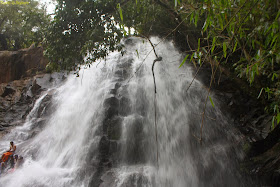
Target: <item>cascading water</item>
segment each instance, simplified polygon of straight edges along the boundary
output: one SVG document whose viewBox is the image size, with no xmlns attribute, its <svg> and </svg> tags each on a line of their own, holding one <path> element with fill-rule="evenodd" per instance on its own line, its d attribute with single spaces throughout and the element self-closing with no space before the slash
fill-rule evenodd
<svg viewBox="0 0 280 187">
<path fill-rule="evenodd" d="M 3 153 L 11 139 L 17 144 L 17 154 L 22 155 L 25 161 L 22 168 L 16 170 L 12 173 L 1 176 L 0 181 L 1 186 L 19 187 L 24 186 L 40 186 L 44 187 L 63 186 L 116 186 L 120 187 L 141 186 L 175 187 L 196 186 L 241 186 L 246 185 L 237 168 L 237 162 L 242 156 L 235 145 L 239 137 L 233 134 L 231 125 L 218 108 L 218 104 L 214 98 L 215 108 L 209 102 L 206 107 L 203 131 L 203 144 L 199 143 L 195 137 L 200 135 L 201 118 L 208 90 L 196 79 L 187 92 L 188 86 L 193 78 L 192 68 L 186 65 L 178 69 L 183 57 L 176 49 L 171 42 L 162 42 L 155 48 L 158 54 L 163 60 L 155 63 L 155 73 L 157 90 L 156 99 L 156 111 L 157 129 L 155 130 L 154 86 L 151 68 L 153 62 L 156 57 L 152 52 L 152 48 L 147 40 L 135 38 L 125 40 L 126 52 L 124 56 L 116 52 L 109 55 L 105 62 L 80 71 L 80 78 L 70 74 L 63 85 L 53 89 L 52 106 L 49 110 L 49 114 L 39 132 L 31 136 L 40 117 L 39 113 L 42 100 L 49 95 L 47 91 L 36 102 L 24 125 L 16 128 L 2 138 L 0 143 Z M 153 43 L 159 43 L 159 38 L 152 38 Z M 155 134 L 157 130 L 158 140 L 156 141 Z"/>
</svg>

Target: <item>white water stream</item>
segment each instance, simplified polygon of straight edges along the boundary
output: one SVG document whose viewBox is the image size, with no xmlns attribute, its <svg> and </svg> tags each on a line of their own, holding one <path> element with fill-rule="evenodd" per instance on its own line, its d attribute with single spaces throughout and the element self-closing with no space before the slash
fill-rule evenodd
<svg viewBox="0 0 280 187">
<path fill-rule="evenodd" d="M 99 64 L 95 64 L 88 69 L 80 70 L 80 78 L 70 74 L 63 85 L 54 88 L 52 100 L 55 105 L 42 130 L 36 136 L 29 138 L 35 122 L 39 120 L 37 113 L 43 99 L 47 96 L 48 92 L 42 94 L 35 104 L 33 109 L 22 126 L 15 128 L 0 140 L 1 153 L 8 149 L 10 141 L 14 141 L 17 146 L 17 154 L 22 155 L 25 161 L 22 168 L 0 177 L 0 186 L 13 187 L 49 187 L 72 186 L 93 186 L 97 185 L 126 187 L 135 186 L 179 187 L 194 186 L 240 186 L 244 185 L 236 167 L 237 160 L 243 155 L 235 150 L 234 144 L 238 140 L 238 136 L 233 135 L 230 125 L 220 112 L 218 102 L 213 94 L 215 109 L 208 100 L 206 111 L 203 132 L 203 145 L 199 143 L 193 135 L 200 136 L 201 115 L 207 91 L 199 81 L 195 80 L 190 89 L 186 92 L 188 86 L 193 78 L 193 69 L 185 64 L 182 68 L 178 68 L 184 56 L 178 52 L 171 42 L 163 42 L 156 47 L 157 54 L 164 59 L 155 65 L 155 71 L 157 90 L 157 121 L 158 145 L 155 140 L 154 111 L 154 86 L 151 68 L 155 56 L 148 41 L 142 39 L 132 38 L 126 48 L 126 54 L 122 56 L 116 52 L 110 54 L 106 61 Z M 119 91 L 113 96 L 120 99 L 124 93 L 130 102 L 130 111 L 125 115 L 120 115 L 121 121 L 121 137 L 117 141 L 119 146 L 112 166 L 102 170 L 103 183 L 98 180 L 94 181 L 93 176 L 97 169 L 97 164 L 93 164 L 88 160 L 95 160 L 99 163 L 99 143 L 102 136 L 102 122 L 104 118 L 104 101 L 113 95 L 109 91 L 115 88 L 116 83 L 120 83 Z M 129 60 L 133 61 L 127 71 L 128 77 L 121 79 L 114 73 Z M 158 168 L 156 158 L 157 148 L 159 153 Z M 159 43 L 160 39 L 152 38 L 153 43 Z"/>
</svg>

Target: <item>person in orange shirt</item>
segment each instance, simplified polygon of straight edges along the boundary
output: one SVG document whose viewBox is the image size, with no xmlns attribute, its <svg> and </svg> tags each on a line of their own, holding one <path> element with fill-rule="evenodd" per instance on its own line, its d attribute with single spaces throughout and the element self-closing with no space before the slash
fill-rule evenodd
<svg viewBox="0 0 280 187">
<path fill-rule="evenodd" d="M 5 162 L 4 163 L 8 160 L 10 156 L 14 154 L 16 150 L 16 146 L 13 142 L 12 140 L 10 143 L 10 149 L 2 155 L 1 160 L 1 162 Z"/>
</svg>

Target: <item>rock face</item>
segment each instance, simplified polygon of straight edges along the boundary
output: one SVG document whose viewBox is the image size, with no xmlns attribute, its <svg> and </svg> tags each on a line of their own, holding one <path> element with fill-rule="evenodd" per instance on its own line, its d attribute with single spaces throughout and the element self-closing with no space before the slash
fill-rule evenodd
<svg viewBox="0 0 280 187">
<path fill-rule="evenodd" d="M 43 57 L 43 48 L 41 47 L 35 47 L 31 46 L 30 48 L 17 51 L 0 51 L 0 84 L 2 83 L 6 83 L 10 82 L 14 80 L 18 80 L 25 77 L 30 77 L 36 75 L 36 73 L 40 72 L 44 72 L 46 66 L 48 62 L 46 58 Z"/>
<path fill-rule="evenodd" d="M 53 93 L 52 91 L 48 91 L 52 86 L 54 80 L 58 80 L 62 81 L 64 78 L 62 74 L 41 74 L 33 77 L 0 84 L 0 136 L 11 130 L 11 128 L 18 125 L 22 125 L 25 121 L 27 116 L 32 109 L 36 101 L 41 95 L 42 93 L 46 94 L 41 102 L 38 110 L 34 117 L 38 118 L 38 123 L 35 123 L 42 127 L 44 122 L 44 118 L 48 117 L 53 110 L 52 109 L 54 105 L 51 101 Z M 40 131 L 34 127 L 34 132 L 30 135 L 33 136 Z"/>
<path fill-rule="evenodd" d="M 122 61 L 119 61 L 114 72 L 114 84 L 110 90 L 107 98 L 105 99 L 103 104 L 104 108 L 104 117 L 102 122 L 101 137 L 98 148 L 98 159 L 97 170 L 94 174 L 91 179 L 90 186 L 96 187 L 99 186 L 105 187 L 106 186 L 115 186 L 115 178 L 114 173 L 110 169 L 120 164 L 124 160 L 119 160 L 121 154 L 123 154 L 124 149 L 121 141 L 122 131 L 122 125 L 124 118 L 130 114 L 131 110 L 131 102 L 128 95 L 127 91 L 127 87 L 126 83 L 132 71 L 133 58 L 128 58 Z M 131 133 L 131 136 L 133 136 L 138 133 Z M 136 151 L 132 150 L 128 149 L 131 151 Z M 138 159 L 134 157 L 134 159 Z"/>
<path fill-rule="evenodd" d="M 36 100 L 39 96 L 42 91 L 46 90 L 46 85 L 50 83 L 51 79 L 48 78 L 52 75 L 43 75 L 46 66 L 48 62 L 46 58 L 43 57 L 43 47 L 36 47 L 32 46 L 26 49 L 22 49 L 18 51 L 0 51 L 0 130 L 2 134 L 9 130 L 11 127 L 22 124 L 28 114 L 32 108 Z M 35 75 L 40 73 L 42 75 Z"/>
<path fill-rule="evenodd" d="M 276 186 L 280 186 L 280 174 L 279 170 L 280 166 L 280 157 L 279 153 L 280 147 L 279 141 L 280 137 L 280 125 L 276 126 L 275 130 L 271 132 L 271 123 L 272 117 L 264 112 L 264 108 L 257 97 L 248 96 L 250 95 L 245 91 L 244 84 L 241 80 L 233 80 L 228 76 L 218 73 L 219 75 L 215 77 L 214 85 L 212 87 L 212 91 L 214 91 L 225 115 L 228 115 L 230 119 L 232 119 L 236 129 L 238 129 L 243 135 L 243 139 L 238 142 L 242 145 L 246 156 L 244 161 L 241 165 L 243 171 L 249 175 L 254 177 L 261 183 L 264 185 Z M 206 66 L 205 66 L 200 73 L 199 79 L 206 85 L 210 85 L 211 75 L 211 68 Z"/>
</svg>

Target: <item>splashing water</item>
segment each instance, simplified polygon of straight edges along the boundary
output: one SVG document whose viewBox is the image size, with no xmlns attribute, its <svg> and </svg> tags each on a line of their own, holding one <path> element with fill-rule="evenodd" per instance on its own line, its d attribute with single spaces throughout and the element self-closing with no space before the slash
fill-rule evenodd
<svg viewBox="0 0 280 187">
<path fill-rule="evenodd" d="M 125 41 L 126 51 L 124 57 L 116 52 L 109 55 L 105 62 L 80 71 L 80 78 L 70 74 L 63 85 L 55 89 L 51 102 L 55 105 L 49 109 L 51 113 L 44 122 L 44 126 L 34 136 L 30 136 L 38 122 L 38 112 L 44 98 L 48 96 L 47 91 L 38 99 L 23 125 L 14 129 L 0 140 L 1 152 L 5 151 L 11 139 L 17 144 L 17 154 L 22 155 L 25 161 L 23 167 L 0 177 L 0 186 L 22 187 L 39 186 L 45 187 L 58 186 L 115 186 L 119 187 L 138 186 L 178 187 L 193 186 L 246 186 L 237 168 L 238 160 L 242 157 L 242 153 L 238 151 L 238 147 L 234 145 L 239 135 L 234 135 L 231 125 L 219 109 L 218 101 L 214 100 L 215 108 L 207 102 L 203 131 L 203 141 L 201 145 L 194 136 L 200 136 L 201 119 L 207 91 L 199 81 L 195 80 L 187 92 L 188 87 L 193 78 L 193 70 L 188 64 L 178 69 L 183 57 L 176 49 L 171 42 L 162 42 L 156 48 L 157 53 L 163 60 L 155 63 L 155 73 L 157 90 L 156 101 L 156 109 L 154 106 L 154 86 L 151 68 L 154 60 L 156 58 L 148 41 L 137 38 L 130 38 Z M 159 43 L 160 39 L 152 38 L 153 43 Z M 155 108 L 156 112 L 157 129 L 155 129 Z M 156 142 L 155 134 L 157 130 L 158 140 Z M 215 98 L 214 93 L 210 97 Z"/>
</svg>

